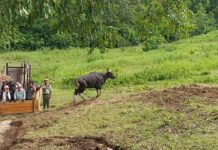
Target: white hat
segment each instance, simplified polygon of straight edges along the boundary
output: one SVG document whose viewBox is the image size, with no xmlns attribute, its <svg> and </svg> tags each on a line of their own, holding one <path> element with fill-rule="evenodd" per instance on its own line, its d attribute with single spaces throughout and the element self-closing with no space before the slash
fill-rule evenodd
<svg viewBox="0 0 218 150">
<path fill-rule="evenodd" d="M 23 86 L 20 84 L 18 84 L 18 87 L 21 88 Z"/>
</svg>

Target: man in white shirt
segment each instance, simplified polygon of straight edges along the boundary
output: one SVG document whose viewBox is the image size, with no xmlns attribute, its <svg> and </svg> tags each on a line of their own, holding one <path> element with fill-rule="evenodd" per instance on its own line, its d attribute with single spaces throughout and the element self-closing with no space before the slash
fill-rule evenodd
<svg viewBox="0 0 218 150">
<path fill-rule="evenodd" d="M 8 85 L 5 85 L 2 97 L 2 101 L 3 103 L 7 101 L 11 101 L 11 97 Z"/>
</svg>

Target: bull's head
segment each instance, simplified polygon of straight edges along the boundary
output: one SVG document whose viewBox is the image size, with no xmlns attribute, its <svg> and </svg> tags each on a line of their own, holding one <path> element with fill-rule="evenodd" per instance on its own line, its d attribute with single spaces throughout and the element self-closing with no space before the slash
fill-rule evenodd
<svg viewBox="0 0 218 150">
<path fill-rule="evenodd" d="M 107 69 L 107 77 L 113 79 L 115 79 L 115 77 L 111 69 Z"/>
</svg>

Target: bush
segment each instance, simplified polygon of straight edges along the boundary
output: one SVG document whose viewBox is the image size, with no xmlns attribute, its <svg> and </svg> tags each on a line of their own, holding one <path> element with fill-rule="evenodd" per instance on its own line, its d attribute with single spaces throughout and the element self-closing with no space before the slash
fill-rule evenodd
<svg viewBox="0 0 218 150">
<path fill-rule="evenodd" d="M 16 41 L 11 42 L 11 48 L 14 49 L 20 49 L 35 50 L 43 47 L 44 43 L 44 40 L 42 39 L 37 39 L 39 38 L 32 36 L 34 35 L 26 34 L 28 35 L 22 34 L 19 39 L 15 42 Z"/>
<path fill-rule="evenodd" d="M 69 34 L 58 33 L 54 35 L 51 35 L 51 39 L 48 40 L 48 44 L 47 46 L 54 48 L 60 48 L 58 49 L 68 48 L 70 46 L 75 46 L 75 44 L 71 35 Z"/>
<path fill-rule="evenodd" d="M 203 4 L 198 4 L 197 7 L 197 11 L 194 15 L 194 17 L 193 21 L 195 25 L 195 27 L 193 31 L 192 30 L 191 35 L 196 35 L 208 33 L 208 32 L 216 29 L 216 23 L 215 25 L 216 19 L 215 21 L 214 14 L 212 13 L 207 13 L 205 9 L 202 5 Z"/>
<path fill-rule="evenodd" d="M 165 41 L 163 37 L 161 36 L 151 36 L 151 37 L 147 39 L 144 43 L 143 51 L 149 51 L 155 49 L 157 49 L 159 45 Z"/>
<path fill-rule="evenodd" d="M 10 34 L 6 37 L 10 37 L 8 41 L 8 39 L 1 42 L 1 37 L 0 40 L 0 44 L 6 41 L 9 48 L 10 49 L 22 49 L 33 50 L 40 49 L 44 47 L 57 48 L 62 49 L 67 48 L 71 46 L 75 46 L 76 45 L 76 41 L 77 35 L 75 34 L 64 33 L 56 32 L 50 24 L 49 26 L 49 22 L 43 22 L 43 20 L 39 20 L 34 24 L 30 26 L 26 25 L 17 27 L 13 29 L 13 35 Z"/>
<path fill-rule="evenodd" d="M 121 27 L 118 32 L 119 33 L 122 38 L 123 36 L 124 45 L 127 46 L 138 45 L 140 42 L 139 35 L 137 35 L 137 33 L 134 29 L 127 27 L 129 26 L 123 26 L 125 27 Z"/>
</svg>

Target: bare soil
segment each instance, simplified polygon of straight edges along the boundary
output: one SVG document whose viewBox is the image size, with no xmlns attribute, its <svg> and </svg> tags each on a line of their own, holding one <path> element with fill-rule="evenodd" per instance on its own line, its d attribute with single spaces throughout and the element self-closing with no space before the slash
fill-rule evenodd
<svg viewBox="0 0 218 150">
<path fill-rule="evenodd" d="M 21 137 L 24 135 L 25 131 L 23 127 L 23 122 L 21 121 L 16 121 L 11 124 L 11 131 L 4 135 L 5 139 L 5 140 L 4 144 L 0 145 L 0 149 L 3 150 L 24 150 L 51 149 L 55 149 L 53 148 L 60 150 L 60 149 L 67 150 L 116 150 L 125 150 L 125 148 L 124 148 L 110 144 L 105 138 L 101 137 L 68 137 L 60 136 L 45 138 L 26 139 Z"/>
<path fill-rule="evenodd" d="M 109 144 L 104 138 L 100 137 L 57 137 L 51 137 L 49 138 L 31 139 L 23 139 L 17 144 L 16 144 L 9 148 L 15 150 L 21 150 L 26 149 L 24 150 L 42 149 L 49 149 L 49 147 L 51 144 L 53 149 L 54 148 L 68 150 L 111 150 L 124 150 L 123 148 Z"/>
<path fill-rule="evenodd" d="M 178 87 L 175 87 L 166 89 L 159 91 L 153 90 L 145 91 L 145 92 L 141 94 L 133 95 L 136 99 L 147 103 L 153 103 L 159 106 L 166 107 L 172 110 L 182 111 L 186 111 L 188 109 L 188 105 L 187 104 L 191 101 L 195 99 L 201 100 L 204 103 L 210 105 L 217 105 L 218 103 L 218 86 L 216 86 L 198 85 L 194 84 L 195 85 L 182 85 Z"/>
<path fill-rule="evenodd" d="M 54 137 L 35 139 L 27 139 L 23 138 L 23 137 L 28 129 L 32 128 L 32 129 L 36 130 L 40 128 L 46 128 L 50 126 L 56 122 L 62 114 L 63 115 L 68 115 L 70 110 L 75 107 L 79 107 L 93 103 L 95 103 L 96 99 L 91 99 L 93 100 L 86 101 L 82 101 L 78 103 L 74 106 L 75 105 L 71 104 L 65 107 L 54 110 L 47 111 L 31 114 L 18 116 L 16 120 L 11 123 L 11 128 L 4 136 L 4 143 L 0 146 L 0 150 L 24 150 L 47 149 L 51 149 L 50 145 L 52 145 L 52 149 L 54 148 L 68 150 L 120 150 L 124 150 L 126 149 L 109 143 L 104 137 L 63 137 Z M 44 118 L 43 121 L 39 121 L 43 118 Z"/>
<path fill-rule="evenodd" d="M 11 123 L 11 127 L 9 131 L 3 135 L 4 137 L 4 143 L 0 145 L 0 149 L 2 150 L 6 150 L 10 148 L 11 146 L 12 145 L 18 140 L 22 137 L 23 133 L 21 127 L 22 129 L 22 123 L 23 125 L 22 121 L 14 121 Z"/>
</svg>

